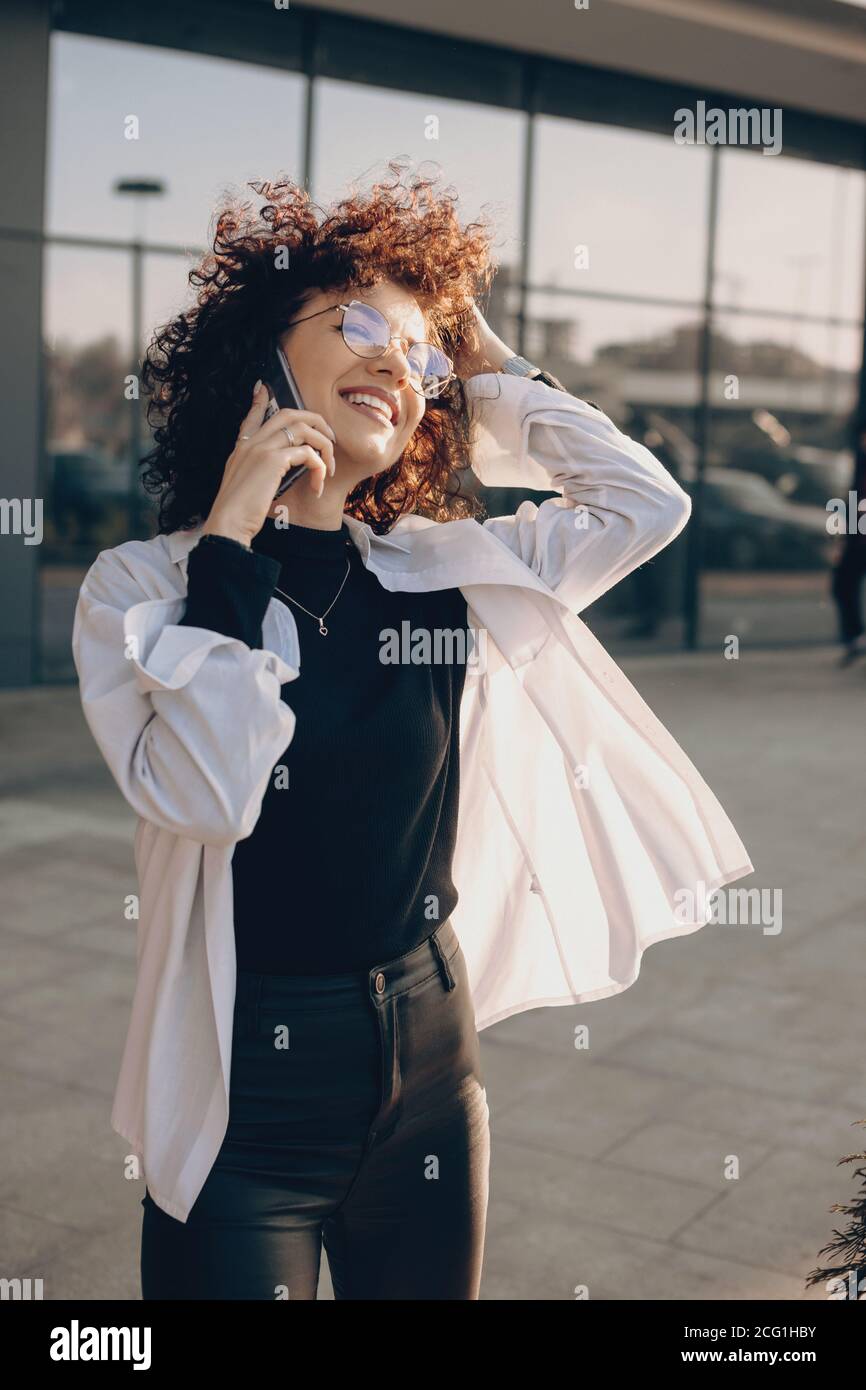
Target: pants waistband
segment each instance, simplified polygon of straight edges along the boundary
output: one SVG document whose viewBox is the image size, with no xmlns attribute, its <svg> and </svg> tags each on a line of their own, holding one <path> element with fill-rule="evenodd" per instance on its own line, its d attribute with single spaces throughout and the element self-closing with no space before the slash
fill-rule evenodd
<svg viewBox="0 0 866 1390">
<path fill-rule="evenodd" d="M 368 998 L 379 1004 L 414 987 L 438 972 L 446 989 L 454 989 L 455 982 L 450 963 L 461 945 L 449 918 L 435 929 L 430 936 L 409 952 L 358 972 L 320 976 L 291 976 L 238 971 L 236 987 L 236 1006 L 271 1004 L 302 1005 L 306 1009 L 329 1006 L 358 999 Z"/>
</svg>

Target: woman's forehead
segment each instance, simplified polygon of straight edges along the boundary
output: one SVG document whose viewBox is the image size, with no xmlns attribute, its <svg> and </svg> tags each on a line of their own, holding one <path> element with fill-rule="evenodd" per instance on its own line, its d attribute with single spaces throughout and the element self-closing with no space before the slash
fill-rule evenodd
<svg viewBox="0 0 866 1390">
<path fill-rule="evenodd" d="M 369 304 L 383 314 L 390 324 L 393 332 L 407 337 L 411 340 L 436 339 L 435 326 L 411 291 L 396 283 L 380 281 L 371 286 L 344 285 L 325 289 L 310 289 L 304 296 L 297 310 L 303 317 L 318 313 L 331 305 L 346 304 L 354 300 Z M 312 326 L 322 321 L 317 318 L 310 321 Z"/>
<path fill-rule="evenodd" d="M 379 282 L 375 286 L 354 292 L 353 297 L 373 305 L 388 318 L 394 328 L 402 327 L 416 334 L 426 330 L 426 316 L 421 306 L 409 290 L 393 282 Z"/>
</svg>

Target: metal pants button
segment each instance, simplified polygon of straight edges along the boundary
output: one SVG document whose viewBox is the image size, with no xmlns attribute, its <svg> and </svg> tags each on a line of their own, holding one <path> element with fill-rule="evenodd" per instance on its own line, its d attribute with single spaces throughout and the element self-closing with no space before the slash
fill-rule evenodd
<svg viewBox="0 0 866 1390">
<path fill-rule="evenodd" d="M 384 992 L 385 984 L 385 977 L 382 971 L 377 973 L 375 980 L 375 986 L 376 992 L 380 993 Z"/>
</svg>

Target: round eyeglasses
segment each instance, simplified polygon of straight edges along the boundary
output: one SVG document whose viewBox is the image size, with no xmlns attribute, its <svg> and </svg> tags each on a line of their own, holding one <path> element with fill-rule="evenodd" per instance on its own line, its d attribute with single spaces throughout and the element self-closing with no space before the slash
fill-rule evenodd
<svg viewBox="0 0 866 1390">
<path fill-rule="evenodd" d="M 383 354 L 393 339 L 405 341 L 402 336 L 391 333 L 391 326 L 386 317 L 376 308 L 362 301 L 352 300 L 347 304 L 337 304 L 300 319 L 292 320 L 288 328 L 324 313 L 338 311 L 342 313 L 342 338 L 350 350 L 360 357 L 375 358 Z M 417 392 L 429 399 L 435 399 L 454 376 L 453 363 L 436 345 L 425 341 L 413 342 L 406 353 L 410 371 L 410 383 Z"/>
</svg>

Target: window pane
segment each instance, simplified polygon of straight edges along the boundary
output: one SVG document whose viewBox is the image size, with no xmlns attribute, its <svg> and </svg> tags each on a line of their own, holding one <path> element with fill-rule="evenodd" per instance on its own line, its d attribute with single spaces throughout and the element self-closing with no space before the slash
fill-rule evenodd
<svg viewBox="0 0 866 1390">
<path fill-rule="evenodd" d="M 646 444 L 679 483 L 689 487 L 695 467 L 694 428 L 699 389 L 697 354 L 699 326 L 694 314 L 639 305 L 534 293 L 529 296 L 528 357 L 555 374 L 573 394 L 597 403 L 628 436 Z M 676 648 L 683 643 L 684 534 L 648 563 L 644 564 L 580 615 L 613 651 L 625 638 L 651 648 Z M 491 515 L 513 511 L 525 495 L 538 502 L 545 495 L 504 488 L 487 502 Z"/>
<path fill-rule="evenodd" d="M 855 403 L 862 330 L 729 314 L 718 319 L 713 344 L 713 406 L 702 518 L 702 645 L 719 647 L 731 633 L 748 643 L 833 642 L 836 618 L 830 596 L 828 570 L 838 543 L 827 533 L 827 501 L 847 497 L 854 460 L 848 449 L 847 428 Z"/>
<path fill-rule="evenodd" d="M 709 150 L 705 147 L 680 145 L 656 135 L 574 121 L 547 117 L 538 119 L 534 175 L 530 277 L 534 284 L 550 284 L 577 290 L 603 290 L 688 300 L 702 295 L 705 270 Z M 587 247 L 588 268 L 575 268 L 576 248 Z"/>
<path fill-rule="evenodd" d="M 528 297 L 527 356 L 552 372 L 579 395 L 589 394 L 619 423 L 633 406 L 654 405 L 676 413 L 693 410 L 698 400 L 697 351 L 700 323 L 697 311 L 659 308 L 636 303 L 534 293 Z"/>
<path fill-rule="evenodd" d="M 140 360 L 141 361 L 157 330 L 194 305 L 198 290 L 188 284 L 189 271 L 199 262 L 195 255 L 150 254 L 143 257 Z M 134 520 L 139 535 L 156 535 L 159 499 L 144 491 L 139 482 L 138 489 L 138 513 Z M 140 403 L 139 432 L 137 443 L 137 456 L 139 460 L 153 447 L 152 429 L 146 418 L 149 399 L 143 392 Z M 137 471 L 140 480 L 141 467 Z"/>
<path fill-rule="evenodd" d="M 45 324 L 47 396 L 45 485 L 48 517 L 43 555 L 79 557 L 88 546 L 114 544 L 127 523 L 126 507 L 129 488 L 130 403 L 124 397 L 124 381 L 131 369 L 131 290 L 130 257 L 128 253 L 49 246 L 45 258 Z"/>
<path fill-rule="evenodd" d="M 124 380 L 131 368 L 131 288 L 130 257 L 128 253 L 51 247 L 46 248 L 44 318 L 46 404 L 44 471 L 40 490 L 44 500 L 44 540 L 40 550 L 42 680 L 66 679 L 74 675 L 69 647 L 76 595 L 85 572 L 99 550 L 120 543 L 130 535 L 131 430 L 133 405 L 124 397 Z"/>
<path fill-rule="evenodd" d="M 521 173 L 525 118 L 522 114 L 436 97 L 397 93 L 334 80 L 318 79 L 316 85 L 313 188 L 317 201 L 324 203 L 345 195 L 352 180 L 360 180 L 364 187 L 387 174 L 387 158 L 405 154 L 427 175 L 439 172 L 432 165 L 442 165 L 441 186 L 454 185 L 458 193 L 460 216 L 467 221 L 483 209 L 490 214 L 497 232 L 494 243 L 494 256 L 501 265 L 517 265 L 521 206 Z"/>
<path fill-rule="evenodd" d="M 863 312 L 864 196 L 866 173 L 781 156 L 765 156 L 738 149 L 725 149 L 721 153 L 716 299 L 721 304 L 742 309 L 771 309 L 859 321 Z"/>
<path fill-rule="evenodd" d="M 196 288 L 189 285 L 188 278 L 190 272 L 200 259 L 197 255 L 161 254 L 151 254 L 144 257 L 142 331 L 142 340 L 138 351 L 144 352 L 156 328 L 161 327 L 183 310 L 193 306 L 198 292 Z"/>
<path fill-rule="evenodd" d="M 51 39 L 51 78 L 47 225 L 50 231 L 124 239 L 136 235 L 138 217 L 143 213 L 143 230 L 147 240 L 203 246 L 208 242 L 208 223 L 223 188 L 283 172 L 300 179 L 304 78 L 267 68 L 130 43 L 57 33 Z M 115 179 L 154 178 L 166 183 L 165 194 L 147 197 L 143 211 L 133 205 L 140 200 L 112 192 Z M 138 139 L 127 139 L 124 130 L 129 116 L 138 118 Z"/>
</svg>

